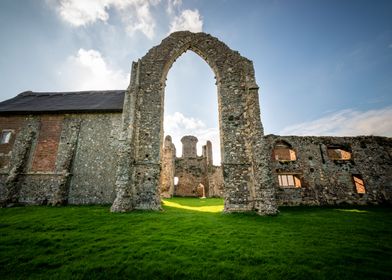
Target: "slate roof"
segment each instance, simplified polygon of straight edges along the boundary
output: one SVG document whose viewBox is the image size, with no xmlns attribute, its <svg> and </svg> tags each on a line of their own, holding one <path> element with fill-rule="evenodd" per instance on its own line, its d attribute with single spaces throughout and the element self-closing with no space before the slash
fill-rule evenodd
<svg viewBox="0 0 392 280">
<path fill-rule="evenodd" d="M 0 103 L 0 114 L 31 114 L 54 113 L 66 113 L 89 112 L 122 112 L 125 90 L 108 90 L 106 91 L 91 91 L 69 92 L 37 92 L 27 91 L 21 93 L 15 97 Z"/>
</svg>

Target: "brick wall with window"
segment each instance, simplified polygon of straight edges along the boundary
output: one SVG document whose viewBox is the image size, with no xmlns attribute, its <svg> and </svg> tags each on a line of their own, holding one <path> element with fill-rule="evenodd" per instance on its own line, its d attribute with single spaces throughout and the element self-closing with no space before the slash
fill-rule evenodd
<svg viewBox="0 0 392 280">
<path fill-rule="evenodd" d="M 0 148 L 0 170 L 4 170 L 4 169 L 8 170 L 11 153 L 16 137 L 20 130 L 23 126 L 25 122 L 25 116 L 0 116 L 0 133 L 1 139 Z"/>
</svg>

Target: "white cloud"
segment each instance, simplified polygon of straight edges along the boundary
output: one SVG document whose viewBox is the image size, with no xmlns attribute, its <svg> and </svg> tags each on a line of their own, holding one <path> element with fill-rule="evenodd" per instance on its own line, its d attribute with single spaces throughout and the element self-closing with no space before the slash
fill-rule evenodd
<svg viewBox="0 0 392 280">
<path fill-rule="evenodd" d="M 122 71 L 113 69 L 104 59 L 99 51 L 91 50 L 79 49 L 78 53 L 69 57 L 67 61 L 59 72 L 64 83 L 64 90 L 94 90 L 117 89 L 125 89 L 129 83 L 129 74 Z"/>
<path fill-rule="evenodd" d="M 203 22 L 198 10 L 194 10 L 183 10 L 179 16 L 175 16 L 172 22 L 171 23 L 170 29 L 170 33 L 177 31 L 182 31 L 187 30 L 193 32 L 201 32 L 202 30 Z"/>
<path fill-rule="evenodd" d="M 166 10 L 169 15 L 174 13 L 176 9 L 177 8 L 181 6 L 182 4 L 182 0 L 168 0 L 167 3 L 167 10 Z"/>
<path fill-rule="evenodd" d="M 135 31 L 139 31 L 143 33 L 149 38 L 153 38 L 156 24 L 154 18 L 151 13 L 151 6 L 157 5 L 161 0 L 59 0 L 54 2 L 60 16 L 63 20 L 76 27 L 88 25 L 98 21 L 107 22 L 110 16 L 108 11 L 111 7 L 121 13 L 123 22 L 125 23 L 127 32 L 132 36 Z"/>
<path fill-rule="evenodd" d="M 201 155 L 201 149 L 202 145 L 205 145 L 207 140 L 209 140 L 212 142 L 213 154 L 213 160 L 215 165 L 220 165 L 221 160 L 220 147 L 219 133 L 219 129 L 214 127 L 207 127 L 204 122 L 199 119 L 195 118 L 187 117 L 183 114 L 179 112 L 176 112 L 172 115 L 165 115 L 164 120 L 164 127 L 165 135 L 169 135 L 172 136 L 173 142 L 175 144 L 177 152 L 177 156 L 181 156 L 182 146 L 180 139 L 186 135 L 192 135 L 198 137 L 198 154 Z"/>
<path fill-rule="evenodd" d="M 156 23 L 151 13 L 150 8 L 151 0 L 150 2 L 146 1 L 137 1 L 138 3 L 133 3 L 133 9 L 125 9 L 123 13 L 123 20 L 126 24 L 126 30 L 131 37 L 136 31 L 140 31 L 146 35 L 150 39 L 154 38 Z"/>
<path fill-rule="evenodd" d="M 89 24 L 99 20 L 103 21 L 107 21 L 109 17 L 108 13 L 106 11 L 108 4 L 106 0 L 84 0 L 80 1 L 76 0 L 62 0 L 57 4 L 59 4 L 58 11 L 62 19 L 74 26 L 81 26 Z"/>
<path fill-rule="evenodd" d="M 373 135 L 392 136 L 392 107 L 387 107 L 382 109 L 363 111 L 365 112 L 351 109 L 344 110 L 330 114 L 322 118 L 315 120 L 298 124 L 284 128 L 281 133 L 283 135 L 318 135 L 345 136 L 368 135 Z"/>
</svg>

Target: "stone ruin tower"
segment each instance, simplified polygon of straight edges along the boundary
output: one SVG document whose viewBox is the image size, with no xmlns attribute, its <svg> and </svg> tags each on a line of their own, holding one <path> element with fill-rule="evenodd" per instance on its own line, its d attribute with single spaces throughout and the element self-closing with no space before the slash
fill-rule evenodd
<svg viewBox="0 0 392 280">
<path fill-rule="evenodd" d="M 209 140 L 202 148 L 203 152 L 201 156 L 197 155 L 197 146 L 198 139 L 194 136 L 187 135 L 181 138 L 182 146 L 182 153 L 181 157 L 176 157 L 176 149 L 171 140 L 171 136 L 166 136 L 162 154 L 162 163 L 160 189 L 161 196 L 166 198 L 174 196 L 193 197 L 222 197 L 224 186 L 222 168 L 219 166 L 214 166 L 212 159 L 212 145 Z M 178 182 L 173 182 L 175 177 Z"/>
<path fill-rule="evenodd" d="M 198 139 L 194 136 L 192 136 L 188 135 L 190 136 L 185 136 L 181 138 L 182 148 L 182 157 L 185 158 L 196 158 L 197 156 L 197 145 Z"/>
<path fill-rule="evenodd" d="M 164 198 L 168 198 L 173 196 L 174 192 L 175 163 L 176 151 L 175 145 L 172 142 L 172 138 L 168 134 L 165 138 L 164 144 L 162 152 L 162 165 L 160 183 L 160 195 Z"/>
</svg>

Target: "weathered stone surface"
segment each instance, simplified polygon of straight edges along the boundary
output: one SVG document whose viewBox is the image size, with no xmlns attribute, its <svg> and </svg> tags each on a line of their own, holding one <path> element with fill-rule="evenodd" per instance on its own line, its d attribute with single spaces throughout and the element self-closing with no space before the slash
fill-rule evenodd
<svg viewBox="0 0 392 280">
<path fill-rule="evenodd" d="M 154 47 L 142 58 L 132 64 L 131 81 L 125 95 L 122 114 L 109 111 L 98 113 L 84 112 L 67 114 L 38 112 L 32 115 L 9 114 L 3 110 L 0 117 L 0 131 L 11 131 L 10 143 L 0 144 L 0 200 L 2 207 L 20 203 L 60 205 L 68 204 L 99 204 L 112 203 L 111 212 L 122 212 L 136 209 L 161 210 L 160 194 L 167 197 L 174 195 L 200 195 L 225 197 L 225 212 L 256 211 L 263 216 L 277 214 L 277 205 L 319 205 L 392 203 L 392 139 L 387 137 L 364 136 L 354 137 L 308 137 L 263 135 L 258 96 L 258 87 L 255 80 L 252 62 L 229 48 L 216 38 L 204 33 L 175 32 Z M 211 142 L 204 145 L 202 157 L 197 156 L 195 147 L 197 139 L 189 138 L 181 158 L 175 158 L 175 148 L 168 137 L 163 144 L 163 112 L 165 80 L 172 63 L 186 50 L 193 51 L 202 57 L 214 71 L 217 83 L 222 162 L 222 167 L 213 167 Z M 182 177 L 176 190 L 174 176 Z M 99 92 L 94 92 L 94 96 L 99 96 Z"/>
<path fill-rule="evenodd" d="M 256 179 L 267 165 L 258 155 L 262 149 L 260 139 L 263 134 L 258 105 L 258 87 L 255 81 L 253 66 L 252 62 L 242 56 L 237 52 L 230 49 L 216 38 L 204 33 L 193 33 L 185 31 L 173 33 L 161 42 L 159 46 L 154 47 L 141 59 L 133 64 L 131 81 L 127 94 L 129 100 L 135 100 L 126 105 L 122 114 L 133 117 L 133 125 L 130 129 L 132 136 L 127 138 L 131 148 L 130 160 L 121 161 L 118 169 L 117 182 L 117 196 L 111 211 L 125 211 L 133 209 L 160 209 L 159 190 L 161 149 L 163 141 L 163 102 L 166 76 L 173 62 L 183 53 L 188 50 L 192 50 L 203 58 L 213 70 L 217 79 L 220 132 L 222 147 L 222 160 L 225 185 L 225 212 L 254 210 L 254 201 L 258 199 L 270 200 L 269 207 L 257 209 L 260 214 L 272 214 L 276 212 L 274 200 L 274 190 L 272 185 L 262 185 L 263 181 Z M 122 158 L 128 157 L 128 153 L 124 148 Z M 253 197 L 258 194 L 261 198 Z M 141 206 L 138 201 L 143 201 Z"/>
<path fill-rule="evenodd" d="M 176 196 L 195 197 L 203 196 L 208 197 L 223 197 L 224 193 L 224 185 L 222 169 L 220 166 L 214 166 L 212 158 L 212 145 L 209 140 L 203 147 L 203 151 L 202 156 L 197 156 L 196 147 L 198 140 L 195 136 L 185 136 L 181 139 L 182 143 L 182 157 L 175 157 L 175 146 L 172 144 L 170 136 L 166 136 L 163 151 L 162 165 L 161 182 L 161 196 L 166 197 Z M 178 177 L 178 183 L 174 186 L 173 178 Z M 167 190 L 173 188 L 168 196 Z"/>
<path fill-rule="evenodd" d="M 272 174 L 271 178 L 276 189 L 277 201 L 278 205 L 319 205 L 352 204 L 370 204 L 391 203 L 392 193 L 392 139 L 385 137 L 366 136 L 352 137 L 315 137 L 281 136 L 269 135 L 264 137 L 266 146 L 270 152 L 271 157 L 269 164 Z M 282 140 L 289 144 L 296 153 L 296 160 L 290 161 L 279 161 L 272 157 L 274 145 Z M 279 186 L 278 174 L 295 174 L 301 181 L 301 187 L 297 188 Z M 328 147 L 342 147 L 351 153 L 351 160 L 339 160 L 330 157 L 327 151 Z M 357 192 L 352 175 L 362 177 L 367 192 L 363 194 Z"/>
<path fill-rule="evenodd" d="M 29 162 L 30 153 L 32 152 L 32 146 L 37 134 L 39 125 L 36 118 L 32 117 L 25 120 L 24 126 L 16 136 L 15 134 L 15 141 L 13 150 L 11 155 L 10 164 L 10 168 L 4 184 L 5 188 L 5 196 L 1 203 L 4 205 L 6 205 L 18 203 L 21 189 L 21 182 L 23 182 L 23 173 L 25 173 Z"/>
<path fill-rule="evenodd" d="M 162 154 L 162 164 L 160 184 L 160 193 L 161 197 L 168 198 L 172 197 L 174 193 L 174 188 L 175 166 L 176 148 L 172 142 L 172 138 L 168 134 L 165 138 Z"/>
<path fill-rule="evenodd" d="M 103 114 L 71 114 L 55 115 L 50 118 L 52 120 L 57 119 L 60 123 L 48 121 L 48 115 L 41 115 L 26 117 L 17 116 L 8 118 L 24 118 L 23 125 L 13 136 L 15 140 L 12 149 L 6 156 L 11 158 L 8 170 L 3 167 L 0 179 L 0 199 L 4 204 L 15 203 L 62 205 L 69 203 L 74 204 L 109 204 L 113 202 L 115 195 L 115 174 L 117 158 L 116 153 L 119 146 L 118 141 L 121 122 L 121 113 L 105 113 Z M 35 169 L 32 162 L 37 153 L 44 151 L 41 146 L 47 143 L 56 143 L 50 145 L 49 150 L 56 146 L 55 161 L 51 161 L 54 155 L 50 155 L 50 160 L 44 164 L 38 163 L 34 166 L 40 166 L 39 170 Z M 46 138 L 39 149 L 39 135 L 43 131 Z M 61 131 L 53 133 L 52 125 L 57 128 L 61 126 Z M 43 166 L 48 171 L 42 171 Z"/>
<path fill-rule="evenodd" d="M 203 152 L 202 156 L 198 156 L 196 147 L 198 140 L 195 136 L 187 136 L 181 138 L 182 146 L 182 157 L 176 157 L 176 149 L 169 136 L 165 136 L 165 143 L 163 148 L 161 182 L 160 188 L 162 197 L 180 196 L 187 197 L 223 197 L 223 190 L 224 186 L 222 170 L 219 166 L 213 166 L 212 157 L 212 145 L 209 140 L 203 147 Z M 174 182 L 174 176 L 179 180 L 175 186 Z"/>
</svg>

